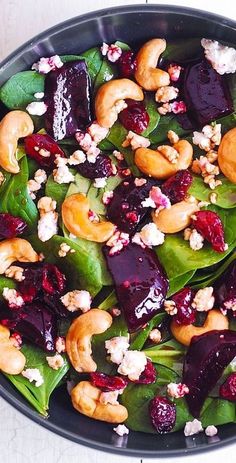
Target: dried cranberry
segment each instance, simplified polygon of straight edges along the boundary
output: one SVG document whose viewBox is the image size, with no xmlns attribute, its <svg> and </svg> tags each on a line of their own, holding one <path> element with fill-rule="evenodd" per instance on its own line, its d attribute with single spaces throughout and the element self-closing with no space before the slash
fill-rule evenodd
<svg viewBox="0 0 236 463">
<path fill-rule="evenodd" d="M 155 383 L 157 375 L 156 369 L 151 361 L 152 360 L 147 359 L 147 363 L 144 370 L 141 374 L 138 380 L 134 381 L 135 383 L 140 384 L 150 384 Z"/>
<path fill-rule="evenodd" d="M 13 238 L 21 234 L 26 230 L 27 224 L 19 217 L 12 216 L 11 214 L 7 213 L 0 213 L 0 239 L 6 239 Z"/>
<path fill-rule="evenodd" d="M 110 158 L 104 154 L 99 154 L 96 158 L 95 162 L 93 163 L 92 163 L 87 160 L 84 162 L 75 166 L 77 170 L 78 170 L 80 174 L 87 178 L 92 179 L 107 177 L 111 176 L 113 172 L 112 171 L 112 163 Z"/>
<path fill-rule="evenodd" d="M 109 391 L 122 390 L 127 386 L 128 382 L 129 381 L 125 378 L 117 376 L 110 376 L 106 374 L 99 372 L 95 372 L 90 374 L 91 380 L 93 385 L 99 388 L 103 391 Z"/>
<path fill-rule="evenodd" d="M 62 293 L 65 288 L 65 277 L 55 265 L 49 264 L 38 263 L 32 264 L 24 264 L 20 263 L 19 265 L 24 268 L 24 274 L 23 272 L 24 279 L 18 283 L 18 288 L 25 302 L 31 302 L 37 297 L 43 298 L 44 294 L 55 296 Z"/>
<path fill-rule="evenodd" d="M 153 427 L 157 430 L 157 432 L 161 434 L 170 432 L 173 428 L 175 424 L 176 418 L 176 408 L 175 404 L 165 397 L 159 396 L 155 396 L 151 401 L 149 405 L 149 411 Z"/>
<path fill-rule="evenodd" d="M 232 401 L 236 401 L 236 372 L 229 375 L 226 380 L 221 386 L 219 392 L 220 397 L 224 399 Z"/>
<path fill-rule="evenodd" d="M 120 121 L 125 128 L 129 130 L 133 131 L 138 134 L 142 133 L 147 127 L 149 122 L 149 116 L 143 103 L 144 102 L 138 102 L 134 100 L 127 99 L 126 102 L 128 106 L 127 108 L 120 112 L 119 117 Z"/>
<path fill-rule="evenodd" d="M 195 211 L 192 221 L 194 227 L 205 239 L 211 243 L 213 249 L 218 252 L 224 252 L 226 249 L 224 238 L 224 231 L 222 222 L 219 216 L 215 212 L 207 210 L 204 210 L 196 212 Z"/>
<path fill-rule="evenodd" d="M 129 50 L 127 51 L 123 51 L 118 61 L 118 65 L 120 74 L 123 77 L 129 78 L 133 76 L 137 68 L 137 63 L 136 61 L 134 52 L 133 52 Z"/>
<path fill-rule="evenodd" d="M 180 325 L 186 325 L 194 323 L 196 319 L 196 310 L 192 308 L 191 304 L 193 299 L 193 291 L 188 287 L 181 289 L 180 291 L 173 295 L 171 299 L 175 302 L 178 313 L 173 317 L 176 323 Z"/>
<path fill-rule="evenodd" d="M 45 134 L 33 134 L 26 137 L 24 141 L 26 154 L 35 160 L 41 167 L 51 169 L 54 167 L 54 162 L 57 154 L 62 157 L 66 157 L 63 151 L 55 141 L 49 135 Z"/>
<path fill-rule="evenodd" d="M 42 288 L 45 292 L 49 294 L 53 294 L 56 292 L 60 294 L 64 291 L 65 287 L 65 277 L 55 265 L 50 264 L 46 264 L 43 266 L 42 279 Z"/>
<path fill-rule="evenodd" d="M 191 174 L 188 170 L 180 170 L 174 175 L 167 179 L 163 184 L 161 188 L 163 193 L 169 198 L 172 204 L 178 203 L 178 202 L 182 201 L 186 197 L 188 190 L 191 185 L 193 178 Z"/>
</svg>

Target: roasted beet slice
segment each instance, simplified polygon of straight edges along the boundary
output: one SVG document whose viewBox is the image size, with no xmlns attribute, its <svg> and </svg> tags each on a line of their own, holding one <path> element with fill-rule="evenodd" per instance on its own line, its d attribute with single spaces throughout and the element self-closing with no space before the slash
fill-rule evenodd
<svg viewBox="0 0 236 463">
<path fill-rule="evenodd" d="M 107 392 L 109 391 L 122 390 L 128 385 L 128 381 L 126 378 L 117 376 L 110 376 L 101 372 L 93 372 L 95 373 L 90 373 L 91 380 L 93 385 L 97 387 L 103 391 Z"/>
<path fill-rule="evenodd" d="M 45 134 L 33 134 L 26 137 L 24 141 L 25 145 L 25 150 L 27 155 L 32 158 L 42 167 L 46 169 L 53 169 L 55 166 L 54 162 L 57 154 L 62 157 L 66 157 L 63 151 L 59 146 L 49 135 Z"/>
<path fill-rule="evenodd" d="M 157 183 L 151 179 L 147 179 L 145 183 L 141 186 L 136 186 L 136 181 L 133 177 L 125 180 L 115 188 L 112 200 L 110 202 L 107 208 L 107 218 L 113 223 L 118 226 L 119 230 L 128 233 L 133 233 L 136 229 L 139 223 L 145 216 L 150 208 L 143 207 L 142 203 L 149 195 L 151 188 Z"/>
<path fill-rule="evenodd" d="M 177 314 L 173 317 L 176 323 L 180 325 L 187 325 L 192 324 L 195 322 L 196 318 L 196 309 L 192 308 L 191 304 L 193 299 L 194 294 L 191 288 L 187 287 L 182 289 L 171 297 L 171 299 L 175 302 L 177 310 Z"/>
<path fill-rule="evenodd" d="M 155 383 L 157 377 L 157 373 L 155 368 L 151 360 L 147 359 L 147 363 L 144 370 L 141 374 L 138 380 L 134 381 L 135 383 L 140 384 L 150 384 Z"/>
<path fill-rule="evenodd" d="M 207 241 L 211 243 L 213 249 L 217 252 L 224 252 L 227 248 L 224 239 L 224 231 L 222 222 L 219 216 L 215 212 L 208 210 L 204 210 L 200 211 L 196 211 L 192 217 L 192 222 L 194 227 Z"/>
<path fill-rule="evenodd" d="M 235 402 L 236 402 L 236 371 L 228 376 L 226 380 L 221 386 L 219 392 L 219 394 L 221 398 Z"/>
<path fill-rule="evenodd" d="M 168 280 L 164 271 L 154 251 L 148 248 L 144 249 L 140 246 L 131 242 L 119 253 L 113 255 L 109 255 L 110 248 L 104 245 L 103 250 L 106 260 L 108 268 L 113 278 L 115 286 L 117 297 L 125 316 L 128 326 L 131 331 L 135 331 L 151 319 L 161 308 L 168 289 Z"/>
<path fill-rule="evenodd" d="M 233 112 L 233 105 L 225 77 L 218 74 L 206 60 L 189 65 L 186 70 L 184 84 L 184 101 L 186 102 L 189 115 L 194 119 L 199 126 L 202 126 L 221 117 Z"/>
<path fill-rule="evenodd" d="M 199 417 L 203 405 L 205 400 L 221 376 L 224 370 L 236 355 L 236 332 L 228 330 L 216 330 L 193 337 L 185 358 L 183 372 L 183 378 L 182 383 L 186 384 L 189 388 L 189 393 L 186 398 L 190 413 L 195 417 Z"/>
<path fill-rule="evenodd" d="M 46 128 L 50 135 L 56 140 L 62 140 L 63 138 L 73 136 L 76 131 L 85 129 L 90 124 L 91 120 L 90 95 L 90 80 L 85 60 L 78 60 L 71 62 L 65 63 L 62 67 L 51 72 L 46 75 L 45 84 L 45 102 L 48 108 L 45 114 L 45 122 Z"/>
<path fill-rule="evenodd" d="M 87 160 L 84 162 L 74 167 L 79 171 L 79 173 L 82 175 L 87 178 L 92 179 L 107 177 L 111 176 L 113 172 L 112 169 L 112 163 L 110 158 L 106 155 L 101 153 L 97 156 L 95 161 L 94 163 L 90 162 Z"/>
<path fill-rule="evenodd" d="M 234 306 L 236 306 L 236 261 L 233 261 L 221 276 L 215 281 L 214 286 L 214 291 L 215 301 L 217 306 L 223 309 L 230 309 Z"/>
<path fill-rule="evenodd" d="M 170 200 L 172 204 L 174 204 L 183 200 L 184 200 L 187 194 L 192 182 L 193 178 L 191 174 L 188 170 L 180 170 L 174 175 L 165 181 L 161 187 L 162 191 Z"/>
<path fill-rule="evenodd" d="M 135 133 L 140 134 L 148 127 L 149 121 L 149 116 L 146 110 L 145 106 L 143 102 L 138 102 L 134 100 L 127 99 L 125 103 L 129 106 L 119 113 L 119 119 L 122 125 L 128 130 L 134 131 Z"/>
<path fill-rule="evenodd" d="M 8 213 L 0 213 L 0 239 L 8 239 L 13 238 L 19 235 L 20 235 L 26 230 L 27 226 L 26 222 L 19 217 L 16 217 Z"/>
<path fill-rule="evenodd" d="M 176 418 L 176 408 L 175 404 L 165 397 L 161 396 L 155 396 L 150 402 L 149 407 L 149 411 L 152 424 L 156 431 L 161 434 L 170 432 L 173 428 L 175 424 Z"/>
</svg>

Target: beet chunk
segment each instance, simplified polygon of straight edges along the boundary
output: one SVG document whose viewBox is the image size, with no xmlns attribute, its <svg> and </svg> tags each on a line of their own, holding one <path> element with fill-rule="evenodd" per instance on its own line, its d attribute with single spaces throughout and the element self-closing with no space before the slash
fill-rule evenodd
<svg viewBox="0 0 236 463">
<path fill-rule="evenodd" d="M 214 293 L 216 305 L 224 309 L 231 309 L 236 303 L 236 261 L 233 261 L 221 276 L 215 281 L 214 286 Z"/>
<path fill-rule="evenodd" d="M 235 402 L 236 402 L 236 373 L 234 372 L 228 376 L 225 382 L 221 385 L 220 389 L 219 394 L 221 398 Z"/>
<path fill-rule="evenodd" d="M 176 418 L 176 408 L 175 404 L 165 397 L 161 396 L 155 396 L 151 401 L 149 405 L 149 410 L 151 421 L 153 426 L 157 431 L 157 432 L 161 434 L 170 432 L 173 428 L 175 424 Z"/>
<path fill-rule="evenodd" d="M 93 163 L 92 163 L 87 160 L 84 162 L 75 166 L 79 173 L 85 177 L 91 179 L 101 178 L 108 177 L 112 175 L 112 163 L 110 158 L 106 155 L 101 153 L 96 158 L 95 162 Z"/>
<path fill-rule="evenodd" d="M 198 336 L 194 336 L 187 352 L 184 363 L 183 372 L 183 378 L 182 382 L 189 387 L 189 393 L 186 398 L 190 413 L 195 417 L 199 417 L 203 405 L 205 400 L 221 376 L 223 371 L 236 355 L 236 332 L 228 330 L 215 330 Z"/>
<path fill-rule="evenodd" d="M 177 324 L 182 325 L 187 325 L 192 324 L 195 322 L 196 318 L 196 309 L 192 308 L 192 306 L 191 306 L 194 294 L 191 288 L 187 287 L 182 289 L 176 293 L 170 298 L 175 302 L 177 310 L 177 313 L 173 318 Z"/>
<path fill-rule="evenodd" d="M 90 94 L 90 78 L 87 69 L 86 62 L 82 60 L 81 60 L 66 63 L 60 68 L 47 74 L 45 81 L 45 102 L 48 107 L 45 117 L 45 123 L 48 133 L 56 140 L 62 140 L 63 138 L 73 136 L 76 131 L 85 129 L 91 121 Z"/>
<path fill-rule="evenodd" d="M 131 331 L 135 331 L 152 318 L 160 310 L 168 289 L 168 280 L 164 271 L 154 251 L 148 248 L 144 249 L 140 246 L 130 242 L 119 254 L 109 255 L 110 248 L 104 245 L 103 250 L 106 260 L 108 268 L 113 278 L 118 300 L 123 310 L 128 326 Z"/>
<path fill-rule="evenodd" d="M 233 112 L 233 105 L 225 77 L 218 74 L 206 60 L 188 66 L 186 70 L 184 84 L 184 101 L 186 102 L 189 115 L 194 119 L 199 126 L 202 126 L 214 120 Z"/>
</svg>

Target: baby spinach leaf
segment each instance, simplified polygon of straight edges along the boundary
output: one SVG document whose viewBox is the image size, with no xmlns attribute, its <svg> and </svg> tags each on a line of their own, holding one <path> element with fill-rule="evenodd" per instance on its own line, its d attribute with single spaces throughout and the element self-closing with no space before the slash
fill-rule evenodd
<svg viewBox="0 0 236 463">
<path fill-rule="evenodd" d="M 54 199 L 57 203 L 57 209 L 60 210 L 62 204 L 66 196 L 69 187 L 68 184 L 59 184 L 55 182 L 52 175 L 50 175 L 47 180 L 45 188 L 45 195 L 50 197 Z"/>
<path fill-rule="evenodd" d="M 81 55 L 61 55 L 60 58 L 63 63 L 67 63 L 68 62 L 80 60 L 84 59 L 85 61 L 85 57 Z"/>
<path fill-rule="evenodd" d="M 10 109 L 25 109 L 27 105 L 33 101 L 38 101 L 33 95 L 37 92 L 44 92 L 44 83 L 45 77 L 42 75 L 34 71 L 22 71 L 14 75 L 1 87 L 0 92 L 0 98 L 3 103 Z"/>
<path fill-rule="evenodd" d="M 38 368 L 45 382 L 40 387 L 36 387 L 34 383 L 30 383 L 29 380 L 21 375 L 5 375 L 37 411 L 46 417 L 49 406 L 49 400 L 53 391 L 58 385 L 69 369 L 69 364 L 65 356 L 63 356 L 64 364 L 60 369 L 56 370 L 50 368 L 46 360 L 47 354 L 40 349 L 32 345 L 24 345 L 21 350 L 26 358 L 26 364 L 25 368 Z"/>
<path fill-rule="evenodd" d="M 180 374 L 182 373 L 182 363 L 183 357 L 186 351 L 185 347 L 174 339 L 153 346 L 144 350 L 146 356 L 150 358 L 152 362 L 160 364 L 173 369 Z"/>
<path fill-rule="evenodd" d="M 222 133 L 223 135 L 228 131 L 236 126 L 236 114 L 235 112 L 231 114 L 218 119 L 217 122 L 217 123 L 221 123 L 222 127 Z"/>
<path fill-rule="evenodd" d="M 220 185 L 214 189 L 214 193 L 217 195 L 216 200 L 216 205 L 222 208 L 228 209 L 236 207 L 236 185 L 231 182 L 224 176 L 217 177 L 222 181 L 222 185 Z M 192 184 L 189 190 L 189 193 L 194 196 L 201 201 L 209 201 L 209 198 L 212 193 L 212 191 L 204 181 L 202 177 L 198 176 L 194 176 Z"/>
<path fill-rule="evenodd" d="M 149 136 L 152 145 L 156 145 L 163 142 L 167 140 L 167 131 L 172 130 L 176 133 L 181 137 L 192 132 L 189 130 L 185 130 L 179 123 L 176 117 L 172 114 L 169 115 L 161 116 L 159 122 L 157 126 L 152 132 Z"/>
<path fill-rule="evenodd" d="M 208 286 L 211 286 L 222 274 L 228 267 L 232 261 L 233 262 L 236 258 L 236 254 L 234 253 L 224 260 L 223 264 L 216 270 L 211 271 L 210 273 L 205 276 L 206 277 L 201 279 L 203 280 L 194 281 L 190 281 L 191 288 L 198 289 Z"/>
<path fill-rule="evenodd" d="M 98 146 L 101 151 L 111 151 L 111 152 L 115 150 L 115 147 L 109 140 L 105 139 L 101 141 Z"/>
<path fill-rule="evenodd" d="M 100 48 L 96 47 L 94 47 L 82 53 L 82 57 L 86 59 L 88 71 L 91 79 L 92 83 L 94 83 L 97 75 L 98 74 L 103 63 L 103 58 L 101 54 Z"/>
<path fill-rule="evenodd" d="M 9 278 L 7 278 L 1 275 L 0 278 L 0 297 L 1 299 L 3 290 L 5 287 L 9 288 L 13 288 L 13 290 L 16 286 L 15 282 L 13 282 L 15 281 Z"/>
<path fill-rule="evenodd" d="M 203 50 L 201 46 L 200 38 L 188 38 L 188 45 L 186 48 L 186 39 L 181 39 L 173 41 L 168 41 L 166 49 L 163 53 L 161 57 L 173 62 L 179 62 L 183 63 L 186 61 L 195 59 L 201 56 Z"/>
<path fill-rule="evenodd" d="M 193 270 L 185 273 L 169 280 L 169 291 L 168 289 L 167 297 L 169 297 L 171 296 L 184 287 L 191 279 L 195 273 L 195 270 Z"/>
<path fill-rule="evenodd" d="M 117 298 L 115 292 L 115 290 L 112 290 L 108 296 L 99 304 L 98 308 L 100 308 L 102 310 L 108 310 L 117 304 Z"/>
<path fill-rule="evenodd" d="M 203 408 L 200 418 L 203 427 L 206 427 L 212 424 L 216 426 L 233 422 L 235 422 L 235 403 L 225 400 L 218 398 L 212 398 L 210 397 L 206 399 Z"/>
<path fill-rule="evenodd" d="M 160 120 L 160 115 L 157 110 L 157 105 L 154 99 L 150 96 L 146 96 L 144 102 L 147 112 L 149 116 L 149 123 L 147 129 L 141 133 L 141 135 L 148 138 L 149 134 L 151 134 L 153 131 L 157 126 Z"/>
<path fill-rule="evenodd" d="M 117 74 L 115 66 L 105 59 L 104 59 L 99 71 L 96 77 L 94 84 L 94 91 L 96 92 L 101 85 L 107 82 L 116 77 Z"/>
<path fill-rule="evenodd" d="M 145 328 L 141 330 L 134 334 L 130 347 L 131 350 L 141 350 L 147 340 L 152 329 L 158 326 L 166 316 L 166 312 L 161 312 L 163 313 L 159 313 L 152 318 Z"/>
<path fill-rule="evenodd" d="M 116 46 L 121 48 L 123 51 L 127 51 L 130 50 L 130 46 L 127 44 L 118 40 L 118 41 L 115 42 L 115 44 Z"/>
<path fill-rule="evenodd" d="M 133 174 L 133 175 L 140 176 L 140 172 L 139 170 L 134 163 L 134 154 L 131 148 L 124 148 L 122 145 L 128 133 L 128 132 L 122 125 L 119 121 L 116 121 L 114 125 L 112 127 L 108 135 L 107 140 L 113 144 L 117 150 L 121 151 L 124 155 L 126 161 Z"/>
</svg>

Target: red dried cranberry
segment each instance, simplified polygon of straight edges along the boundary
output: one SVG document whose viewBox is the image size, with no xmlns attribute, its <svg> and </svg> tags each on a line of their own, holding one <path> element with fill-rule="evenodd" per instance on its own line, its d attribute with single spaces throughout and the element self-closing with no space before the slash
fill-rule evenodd
<svg viewBox="0 0 236 463">
<path fill-rule="evenodd" d="M 143 103 L 144 102 L 138 102 L 134 100 L 127 99 L 126 102 L 128 106 L 127 108 L 120 112 L 119 117 L 120 121 L 124 127 L 128 130 L 134 131 L 138 134 L 142 133 L 147 127 L 149 122 L 149 116 Z"/>
<path fill-rule="evenodd" d="M 191 304 L 193 299 L 193 291 L 188 287 L 182 289 L 174 295 L 172 296 L 172 300 L 175 302 L 178 313 L 173 317 L 176 323 L 180 325 L 186 325 L 194 323 L 196 319 L 196 310 L 192 308 Z"/>
<path fill-rule="evenodd" d="M 176 407 L 174 403 L 170 402 L 170 400 L 165 397 L 159 396 L 155 396 L 151 401 L 149 405 L 149 411 L 153 427 L 157 430 L 157 432 L 161 434 L 170 432 L 173 428 L 175 424 L 176 418 Z"/>
<path fill-rule="evenodd" d="M 54 162 L 57 154 L 62 157 L 66 157 L 63 151 L 55 141 L 49 135 L 45 134 L 33 134 L 26 137 L 24 141 L 25 143 L 25 148 L 26 154 L 35 160 L 41 167 L 51 169 L 54 167 Z"/>
<path fill-rule="evenodd" d="M 219 394 L 221 398 L 232 401 L 236 401 L 236 372 L 229 375 L 226 380 L 220 387 Z"/>
<path fill-rule="evenodd" d="M 49 264 L 38 263 L 32 264 L 27 263 L 27 264 L 20 263 L 19 265 L 24 268 L 24 274 L 23 272 L 24 279 L 18 283 L 18 288 L 25 302 L 32 302 L 35 298 L 39 296 L 43 299 L 45 295 L 52 295 L 56 298 L 56 295 L 60 294 L 64 291 L 66 282 L 65 277 L 55 265 Z"/>
<path fill-rule="evenodd" d="M 151 361 L 152 360 L 147 359 L 147 363 L 144 370 L 141 374 L 138 380 L 134 381 L 135 383 L 140 384 L 150 384 L 155 383 L 157 375 L 156 369 Z"/>
<path fill-rule="evenodd" d="M 11 214 L 7 213 L 0 213 L 0 239 L 6 239 L 13 238 L 21 234 L 26 230 L 27 224 L 19 217 L 12 216 Z"/>
<path fill-rule="evenodd" d="M 94 163 L 90 162 L 87 160 L 84 162 L 74 167 L 79 171 L 79 173 L 82 175 L 87 178 L 92 179 L 107 177 L 111 176 L 113 172 L 112 169 L 112 163 L 110 158 L 106 155 L 102 153 L 97 156 L 95 161 Z"/>
<path fill-rule="evenodd" d="M 54 294 L 55 292 L 60 293 L 64 292 L 65 286 L 65 277 L 55 265 L 49 264 L 45 264 L 43 268 L 42 279 L 42 288 L 46 293 L 50 294 Z"/>
<path fill-rule="evenodd" d="M 122 54 L 119 59 L 118 63 L 119 71 L 122 77 L 124 77 L 129 78 L 133 76 L 135 72 L 137 67 L 137 63 L 135 57 L 134 52 L 130 51 L 123 51 Z"/>
<path fill-rule="evenodd" d="M 172 204 L 178 203 L 178 202 L 182 201 L 186 197 L 188 190 L 191 185 L 193 178 L 191 174 L 188 170 L 180 170 L 174 175 L 169 178 L 163 184 L 161 188 L 163 193 L 169 198 Z"/>
<path fill-rule="evenodd" d="M 219 216 L 215 212 L 207 210 L 203 210 L 201 211 L 195 212 L 192 221 L 194 227 L 205 239 L 211 243 L 213 249 L 217 252 L 224 252 L 226 249 L 224 238 L 224 231 L 222 222 Z"/>
<path fill-rule="evenodd" d="M 93 385 L 99 388 L 103 391 L 107 392 L 109 391 L 122 390 L 127 386 L 128 382 L 127 378 L 116 376 L 110 376 L 106 374 L 99 372 L 95 372 L 90 374 L 90 377 Z"/>
</svg>

